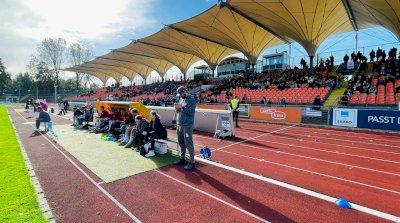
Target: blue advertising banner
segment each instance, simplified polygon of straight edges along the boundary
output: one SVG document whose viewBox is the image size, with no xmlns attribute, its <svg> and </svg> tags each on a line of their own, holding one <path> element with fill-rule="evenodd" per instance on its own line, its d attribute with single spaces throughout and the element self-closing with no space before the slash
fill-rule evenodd
<svg viewBox="0 0 400 223">
<path fill-rule="evenodd" d="M 388 110 L 358 110 L 357 125 L 357 127 L 362 128 L 379 129 L 400 131 L 400 111 Z"/>
</svg>

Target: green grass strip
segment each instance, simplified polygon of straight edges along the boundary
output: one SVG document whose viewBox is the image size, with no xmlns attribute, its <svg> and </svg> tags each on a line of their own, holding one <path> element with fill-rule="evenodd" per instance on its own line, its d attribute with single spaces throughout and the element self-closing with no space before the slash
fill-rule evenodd
<svg viewBox="0 0 400 223">
<path fill-rule="evenodd" d="M 47 222 L 46 218 L 42 216 L 41 210 L 39 207 L 33 187 L 31 183 L 29 174 L 25 166 L 24 160 L 18 143 L 17 138 L 10 121 L 5 106 L 0 106 L 0 222 L 8 222 L 12 223 L 21 222 Z"/>
</svg>

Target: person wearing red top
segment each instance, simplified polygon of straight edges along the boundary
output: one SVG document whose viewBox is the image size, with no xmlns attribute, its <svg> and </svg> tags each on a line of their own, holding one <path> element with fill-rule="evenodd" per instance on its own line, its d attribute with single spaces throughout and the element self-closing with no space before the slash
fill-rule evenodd
<svg viewBox="0 0 400 223">
<path fill-rule="evenodd" d="M 101 106 L 100 109 L 100 114 L 97 118 L 96 116 L 95 125 L 93 127 L 89 128 L 89 131 L 93 131 L 97 128 L 110 117 L 110 115 L 107 110 L 105 110 L 104 106 Z"/>
<path fill-rule="evenodd" d="M 120 110 L 115 109 L 115 112 L 112 117 L 109 126 L 109 133 L 115 138 L 119 138 L 120 131 L 119 130 L 119 129 L 126 119 L 126 115 L 127 115 L 126 109 L 122 108 L 118 109 Z"/>
</svg>

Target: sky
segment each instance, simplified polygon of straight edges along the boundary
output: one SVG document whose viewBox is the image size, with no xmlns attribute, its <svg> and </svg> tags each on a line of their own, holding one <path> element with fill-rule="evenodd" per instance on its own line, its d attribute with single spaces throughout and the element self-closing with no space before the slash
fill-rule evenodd
<svg viewBox="0 0 400 223">
<path fill-rule="evenodd" d="M 93 51 L 94 56 L 101 56 L 113 49 L 125 46 L 135 39 L 143 38 L 156 32 L 163 28 L 164 24 L 175 23 L 190 18 L 206 10 L 215 4 L 218 0 L 117 0 L 109 1 L 87 0 L 0 0 L 0 57 L 9 72 L 14 76 L 21 72 L 25 72 L 31 55 L 36 53 L 37 46 L 43 39 L 61 37 L 66 39 L 68 43 L 76 42 L 83 43 Z M 355 48 L 354 32 L 331 37 L 322 44 L 317 53 L 326 58 L 331 54 L 342 56 L 346 51 L 341 49 Z M 385 44 L 390 48 L 396 41 L 398 47 L 398 42 L 393 34 L 382 28 L 373 28 L 366 30 L 360 30 L 359 35 L 359 47 L 370 46 L 376 47 Z M 297 44 L 292 44 L 291 51 L 293 57 L 292 61 L 297 65 L 301 58 L 306 54 L 303 48 Z M 284 50 L 289 51 L 288 45 L 284 45 L 265 50 L 264 55 Z M 364 50 L 369 52 L 372 47 L 365 47 Z M 180 72 L 176 69 L 170 72 Z"/>
</svg>

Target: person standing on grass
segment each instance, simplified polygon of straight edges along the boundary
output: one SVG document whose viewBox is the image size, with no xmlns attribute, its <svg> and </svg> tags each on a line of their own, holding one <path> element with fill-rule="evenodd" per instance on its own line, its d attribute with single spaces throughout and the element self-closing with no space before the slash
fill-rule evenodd
<svg viewBox="0 0 400 223">
<path fill-rule="evenodd" d="M 238 98 L 238 96 L 235 96 L 234 99 L 231 100 L 230 107 L 231 107 L 234 121 L 236 120 L 236 127 L 239 127 L 238 122 L 239 112 L 239 108 L 240 104 Z"/>
<path fill-rule="evenodd" d="M 185 164 L 186 149 L 187 151 L 188 149 L 190 157 L 189 162 L 184 168 L 186 170 L 193 170 L 195 167 L 194 155 L 193 132 L 195 114 L 196 104 L 195 100 L 192 96 L 188 94 L 188 90 L 183 85 L 177 89 L 177 94 L 180 98 L 179 103 L 175 103 L 174 107 L 177 113 L 177 131 L 178 143 L 181 150 L 180 159 L 174 162 L 174 165 L 181 165 Z"/>
<path fill-rule="evenodd" d="M 39 132 L 40 123 L 43 122 L 50 122 L 51 120 L 49 113 L 47 111 L 47 106 L 44 106 L 40 109 L 39 116 L 36 120 L 36 127 L 35 132 Z"/>
</svg>

